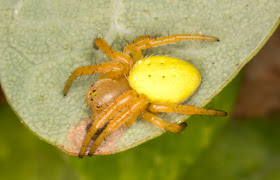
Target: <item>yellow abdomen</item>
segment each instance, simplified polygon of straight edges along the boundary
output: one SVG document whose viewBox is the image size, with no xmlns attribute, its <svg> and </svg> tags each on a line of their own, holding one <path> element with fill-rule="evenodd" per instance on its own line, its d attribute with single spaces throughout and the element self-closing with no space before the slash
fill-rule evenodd
<svg viewBox="0 0 280 180">
<path fill-rule="evenodd" d="M 179 59 L 163 56 L 151 56 L 151 57 L 140 60 L 135 64 L 128 77 L 130 85 L 138 94 L 143 94 L 147 96 L 152 102 L 160 102 L 179 103 L 185 100 L 193 94 L 199 86 L 201 81 L 201 77 L 200 73 L 196 67 L 189 63 Z"/>
</svg>

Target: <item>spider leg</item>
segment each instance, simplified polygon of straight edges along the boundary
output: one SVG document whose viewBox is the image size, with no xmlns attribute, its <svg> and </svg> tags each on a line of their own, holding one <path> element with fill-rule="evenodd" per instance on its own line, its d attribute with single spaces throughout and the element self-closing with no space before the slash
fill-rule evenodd
<svg viewBox="0 0 280 180">
<path fill-rule="evenodd" d="M 81 158 L 85 153 L 86 148 L 91 139 L 97 131 L 99 129 L 105 125 L 109 120 L 115 116 L 117 112 L 133 100 L 137 95 L 135 91 L 131 90 L 125 93 L 117 98 L 116 100 L 117 101 L 113 103 L 96 118 L 93 123 L 91 127 L 85 137 L 83 141 L 82 147 L 81 147 L 79 155 Z"/>
<path fill-rule="evenodd" d="M 123 70 L 124 68 L 123 64 L 116 62 L 104 62 L 106 63 L 96 64 L 98 65 L 86 66 L 77 68 L 69 77 L 65 85 L 63 92 L 64 96 L 67 94 L 69 89 L 71 85 L 73 80 L 78 76 L 87 75 L 97 73 L 106 73 L 106 74 L 110 72 L 110 76 L 113 78 L 117 78 L 121 76 L 123 74 Z"/>
<path fill-rule="evenodd" d="M 126 121 L 125 122 L 123 125 L 123 127 L 130 127 L 132 125 L 139 115 L 138 116 L 134 115 L 136 116 L 132 115 L 134 116 L 130 116 L 130 118 Z"/>
<path fill-rule="evenodd" d="M 140 36 L 138 41 L 138 38 L 130 44 L 125 47 L 124 52 L 126 54 L 132 54 L 134 59 L 134 54 L 138 57 L 141 52 L 141 50 L 148 49 L 150 48 L 168 44 L 172 44 L 176 43 L 180 41 L 187 40 L 198 40 L 215 41 L 219 41 L 216 37 L 200 35 L 184 34 L 174 34 L 176 35 L 171 35 L 163 37 L 154 38 L 149 36 Z"/>
<path fill-rule="evenodd" d="M 114 117 L 109 123 L 102 133 L 98 136 L 93 145 L 89 153 L 89 155 L 93 155 L 97 148 L 106 137 L 115 130 L 122 125 L 128 120 L 132 119 L 136 120 L 136 119 L 140 114 L 147 106 L 149 101 L 145 96 L 141 96 L 140 94 L 139 98 L 137 98 L 134 100 L 125 108 L 120 112 L 114 116 Z M 131 115 L 132 113 L 132 117 Z"/>
<path fill-rule="evenodd" d="M 123 53 L 129 55 L 131 54 L 133 58 L 134 62 L 136 62 L 138 60 L 143 59 L 143 57 L 141 49 L 137 49 L 136 46 L 137 48 L 136 44 L 138 44 L 144 41 L 145 40 L 152 38 L 150 37 L 152 36 L 139 36 L 139 37 L 135 39 L 132 43 L 129 44 L 124 48 Z"/>
<path fill-rule="evenodd" d="M 135 114 L 135 113 L 131 115 L 130 115 L 129 119 L 126 121 L 125 122 L 123 125 L 123 127 L 130 127 L 132 125 L 139 115 L 140 114 Z"/>
<path fill-rule="evenodd" d="M 200 108 L 192 106 L 180 105 L 167 103 L 155 102 L 148 107 L 149 111 L 154 112 L 152 113 L 165 112 L 172 112 L 189 115 L 195 115 L 193 114 L 200 115 L 219 116 L 226 116 L 227 114 L 226 112 L 222 111 L 207 109 Z"/>
<path fill-rule="evenodd" d="M 164 121 L 160 118 L 153 114 L 149 112 L 145 111 L 142 115 L 141 117 L 146 121 L 162 129 L 164 129 L 172 132 L 177 133 L 183 130 L 183 129 L 188 125 L 184 122 L 180 124 L 170 123 Z"/>
<path fill-rule="evenodd" d="M 131 69 L 134 63 L 132 58 L 128 55 L 121 52 L 118 52 L 114 50 L 101 38 L 96 38 L 94 42 L 97 47 L 101 50 L 111 59 L 115 61 L 116 61 L 120 62 L 124 64 L 128 67 L 128 72 Z"/>
</svg>

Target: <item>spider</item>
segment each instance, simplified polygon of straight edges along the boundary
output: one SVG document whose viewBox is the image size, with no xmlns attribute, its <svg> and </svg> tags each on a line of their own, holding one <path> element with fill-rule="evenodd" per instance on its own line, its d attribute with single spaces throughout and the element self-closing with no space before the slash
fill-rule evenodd
<svg viewBox="0 0 280 180">
<path fill-rule="evenodd" d="M 92 113 L 91 118 L 93 122 L 84 139 L 79 154 L 82 157 L 87 154 L 86 149 L 90 141 L 96 133 L 97 136 L 88 154 L 93 155 L 97 148 L 106 137 L 120 126 L 127 127 L 131 126 L 139 116 L 144 120 L 162 129 L 177 133 L 183 130 L 188 125 L 184 122 L 180 124 L 166 122 L 154 114 L 161 112 L 172 112 L 190 115 L 195 114 L 204 115 L 225 116 L 227 112 L 199 108 L 192 106 L 179 105 L 196 91 L 200 83 L 201 79 L 199 71 L 192 65 L 182 60 L 165 56 L 151 56 L 143 59 L 142 50 L 164 45 L 177 43 L 183 40 L 196 40 L 219 41 L 217 38 L 209 36 L 186 34 L 176 34 L 163 37 L 140 36 L 124 48 L 123 52 L 118 52 L 114 50 L 101 38 L 95 39 L 94 44 L 109 57 L 112 61 L 94 65 L 77 68 L 69 77 L 65 85 L 63 92 L 65 97 L 73 81 L 77 76 L 101 73 L 98 80 L 86 91 L 86 102 L 88 107 L 92 109 Z"/>
</svg>

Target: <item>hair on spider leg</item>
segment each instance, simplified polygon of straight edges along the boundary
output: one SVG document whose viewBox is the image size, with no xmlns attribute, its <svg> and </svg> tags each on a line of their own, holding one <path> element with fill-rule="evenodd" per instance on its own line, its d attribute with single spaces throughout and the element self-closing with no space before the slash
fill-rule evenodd
<svg viewBox="0 0 280 180">
<path fill-rule="evenodd" d="M 206 109 L 209 110 L 212 108 L 214 108 L 214 105 L 212 105 L 208 108 Z"/>
<path fill-rule="evenodd" d="M 156 55 L 156 53 L 152 53 L 151 54 L 147 54 L 143 57 L 145 58 L 148 58 Z"/>
<path fill-rule="evenodd" d="M 129 74 L 123 73 L 125 78 L 128 80 L 130 80 L 128 78 Z M 137 63 L 133 64 L 136 65 L 136 64 Z"/>
<path fill-rule="evenodd" d="M 87 78 L 87 80 L 91 79 L 94 75 L 94 77 L 98 74 L 92 73 L 94 74 L 90 74 Z"/>
<path fill-rule="evenodd" d="M 206 120 L 203 118 L 205 117 L 200 115 L 199 117 L 200 117 L 204 120 L 202 121 Z"/>
<path fill-rule="evenodd" d="M 214 105 L 209 106 L 211 107 L 205 108 L 208 112 L 210 109 L 210 111 L 215 109 L 214 106 Z M 208 114 L 207 116 L 209 116 Z"/>
<path fill-rule="evenodd" d="M 211 121 L 215 119 L 213 116 L 207 116 L 209 117 Z"/>
<path fill-rule="evenodd" d="M 197 103 L 195 102 L 191 105 L 197 107 L 198 107 Z"/>
<path fill-rule="evenodd" d="M 116 38 L 115 40 L 114 38 L 110 46 L 111 48 L 115 49 L 114 46 L 116 42 Z"/>
<path fill-rule="evenodd" d="M 130 41 L 127 39 L 126 38 L 122 39 L 126 42 L 126 45 L 130 44 Z"/>
<path fill-rule="evenodd" d="M 90 60 L 91 64 L 90 63 L 91 67 L 93 64 L 92 60 L 91 62 Z M 96 61 L 96 60 L 95 59 L 95 61 Z"/>
<path fill-rule="evenodd" d="M 93 51 L 91 51 L 91 53 L 90 53 L 89 61 L 91 62 L 91 65 L 92 65 L 92 62 L 94 61 L 96 65 L 96 56 L 98 56 L 96 55 L 96 52 Z M 95 43 L 94 43 L 95 44 Z M 95 48 L 94 49 L 95 49 Z M 93 61 L 92 60 L 93 60 Z"/>
<path fill-rule="evenodd" d="M 74 72 L 72 70 L 71 72 L 68 68 L 67 72 L 68 71 L 67 73 L 71 74 L 70 75 Z"/>
<path fill-rule="evenodd" d="M 191 31 L 188 33 L 186 34 L 192 35 L 196 34 L 193 32 L 195 31 Z"/>
<path fill-rule="evenodd" d="M 162 35 L 157 33 L 155 33 L 155 34 L 151 36 L 155 39 L 156 39 L 160 37 L 162 37 Z"/>
<path fill-rule="evenodd" d="M 167 34 L 169 37 L 170 33 L 169 28 L 167 31 Z"/>
<path fill-rule="evenodd" d="M 145 28 L 144 35 L 147 36 L 147 34 L 148 34 L 146 29 Z"/>
</svg>

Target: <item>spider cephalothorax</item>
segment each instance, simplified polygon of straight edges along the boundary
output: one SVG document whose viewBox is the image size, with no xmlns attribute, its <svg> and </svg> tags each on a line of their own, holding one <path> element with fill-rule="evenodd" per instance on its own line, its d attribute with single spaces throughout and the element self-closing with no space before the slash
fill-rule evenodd
<svg viewBox="0 0 280 180">
<path fill-rule="evenodd" d="M 77 68 L 71 75 L 66 83 L 63 94 L 66 95 L 73 80 L 78 76 L 96 73 L 103 73 L 99 76 L 99 80 L 92 85 L 86 93 L 86 100 L 87 104 L 92 110 L 91 118 L 93 122 L 84 139 L 79 155 L 81 157 L 87 154 L 86 149 L 93 136 L 95 135 L 95 140 L 88 155 L 93 155 L 97 148 L 106 137 L 120 126 L 129 127 L 139 116 L 146 121 L 153 124 L 158 127 L 176 133 L 182 131 L 186 126 L 185 122 L 179 124 L 165 122 L 160 118 L 155 115 L 155 113 L 162 112 L 172 112 L 190 115 L 194 114 L 205 115 L 225 116 L 226 112 L 204 109 L 191 106 L 177 105 L 185 100 L 195 92 L 199 85 L 201 80 L 199 71 L 192 65 L 182 60 L 174 58 L 162 56 L 152 56 L 148 58 L 143 58 L 142 50 L 163 45 L 174 43 L 184 40 L 196 40 L 219 41 L 215 37 L 199 35 L 176 34 L 164 37 L 155 38 L 148 36 L 141 36 L 136 39 L 125 47 L 123 52 L 114 51 L 103 39 L 99 38 L 95 39 L 95 45 L 101 49 L 112 61 L 90 66 Z"/>
</svg>

